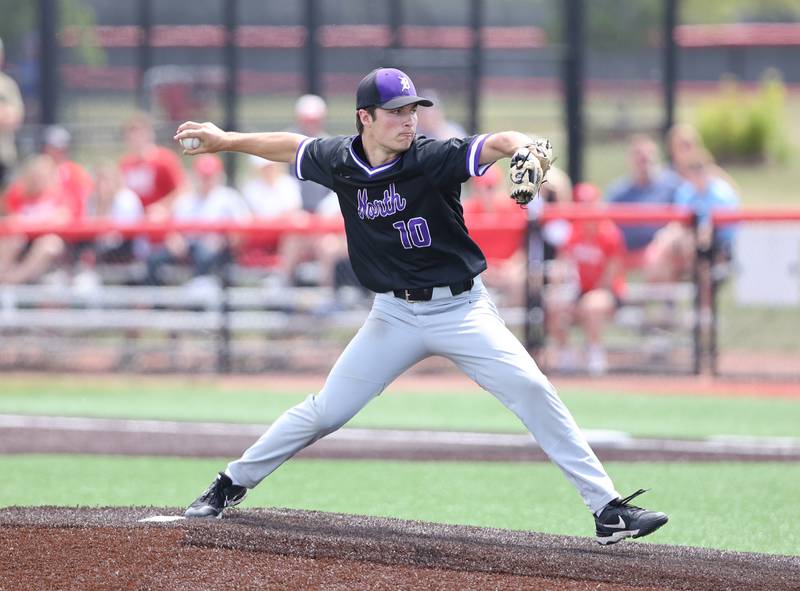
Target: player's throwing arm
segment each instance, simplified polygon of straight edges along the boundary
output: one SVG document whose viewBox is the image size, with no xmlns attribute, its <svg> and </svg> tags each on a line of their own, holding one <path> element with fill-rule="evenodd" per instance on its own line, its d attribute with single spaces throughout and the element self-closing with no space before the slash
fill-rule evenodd
<svg viewBox="0 0 800 591">
<path fill-rule="evenodd" d="M 300 134 L 285 132 L 242 133 L 224 131 L 211 122 L 200 123 L 189 121 L 181 124 L 173 138 L 181 143 L 185 155 L 195 155 L 225 151 L 238 152 L 255 155 L 272 161 L 289 163 L 293 161 L 300 145 L 307 138 Z"/>
</svg>

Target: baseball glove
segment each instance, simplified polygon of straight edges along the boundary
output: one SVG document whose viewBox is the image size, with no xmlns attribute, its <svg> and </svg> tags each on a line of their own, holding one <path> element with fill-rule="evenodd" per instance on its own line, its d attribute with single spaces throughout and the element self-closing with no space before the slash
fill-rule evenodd
<svg viewBox="0 0 800 591">
<path fill-rule="evenodd" d="M 511 196 L 519 205 L 523 206 L 528 204 L 538 193 L 553 160 L 552 147 L 549 140 L 541 138 L 528 145 L 518 148 L 511 159 L 509 173 L 511 181 L 514 185 Z"/>
</svg>

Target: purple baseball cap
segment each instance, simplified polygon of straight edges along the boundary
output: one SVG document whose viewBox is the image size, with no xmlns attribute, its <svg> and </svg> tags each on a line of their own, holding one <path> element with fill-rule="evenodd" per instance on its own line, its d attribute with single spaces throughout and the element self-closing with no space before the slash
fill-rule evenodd
<svg viewBox="0 0 800 591">
<path fill-rule="evenodd" d="M 394 109 L 411 104 L 416 104 L 428 107 L 433 106 L 433 101 L 416 95 L 416 89 L 409 76 L 400 70 L 392 68 L 378 68 L 366 75 L 358 85 L 356 100 L 356 108 L 360 109 L 375 106 L 385 109 Z"/>
</svg>

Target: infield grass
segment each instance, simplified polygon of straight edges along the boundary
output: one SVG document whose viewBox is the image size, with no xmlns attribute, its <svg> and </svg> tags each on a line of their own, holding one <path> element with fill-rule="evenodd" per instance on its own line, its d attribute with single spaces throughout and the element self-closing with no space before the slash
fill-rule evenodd
<svg viewBox="0 0 800 591">
<path fill-rule="evenodd" d="M 55 378 L 44 376 L 3 376 L 0 394 L 0 413 L 17 414 L 82 416 L 172 420 L 271 423 L 285 410 L 302 400 L 310 392 L 280 391 L 269 388 L 269 377 L 264 378 L 264 387 L 226 385 L 211 378 L 199 379 L 92 378 L 83 375 Z M 695 437 L 723 435 L 800 437 L 800 400 L 736 397 L 635 394 L 577 390 L 565 388 L 560 394 L 582 428 L 619 430 L 638 436 Z M 441 392 L 404 392 L 390 388 L 350 421 L 349 426 L 377 428 L 433 429 L 496 432 L 524 432 L 524 428 L 512 414 L 490 395 L 476 388 L 463 393 Z"/>
<path fill-rule="evenodd" d="M 291 460 L 253 491 L 243 507 L 275 506 L 525 530 L 580 536 L 593 536 L 593 520 L 570 484 L 552 464 Z M 796 486 L 800 479 L 800 465 L 785 463 L 609 463 L 605 465 L 623 495 L 645 486 L 653 489 L 640 499 L 642 505 L 669 513 L 671 522 L 649 539 L 652 543 L 700 546 L 732 550 L 800 555 L 800 507 L 796 501 Z M 130 506 L 184 507 L 202 492 L 225 461 L 134 457 L 24 455 L 0 457 L 0 469 L 6 476 L 0 483 L 1 505 Z"/>
</svg>

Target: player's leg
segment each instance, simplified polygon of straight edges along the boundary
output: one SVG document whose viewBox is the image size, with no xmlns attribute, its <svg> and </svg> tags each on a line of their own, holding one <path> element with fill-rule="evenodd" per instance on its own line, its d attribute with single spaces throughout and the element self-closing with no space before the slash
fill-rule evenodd
<svg viewBox="0 0 800 591">
<path fill-rule="evenodd" d="M 551 460 L 562 470 L 578 491 L 589 508 L 595 512 L 619 496 L 613 484 L 569 412 L 550 383 L 516 337 L 508 330 L 482 286 L 478 284 L 472 290 L 469 301 L 435 317 L 425 332 L 433 353 L 449 357 L 471 378 L 496 397 L 519 417 Z"/>
<path fill-rule="evenodd" d="M 275 421 L 259 440 L 245 452 L 241 458 L 229 464 L 228 471 L 235 483 L 252 488 L 290 457 L 305 447 L 342 426 L 399 375 L 428 354 L 419 331 L 399 316 L 384 313 L 377 301 L 370 316 L 335 364 L 320 392 L 309 396 L 301 403 L 287 411 Z"/>
<path fill-rule="evenodd" d="M 640 537 L 650 534 L 668 521 L 664 513 L 642 509 L 629 504 L 642 490 L 621 500 L 610 479 L 553 387 L 518 340 L 505 326 L 480 283 L 471 293 L 469 303 L 455 306 L 446 314 L 439 315 L 437 322 L 431 324 L 426 332 L 432 351 L 449 357 L 480 385 L 493 394 L 520 418 L 548 456 L 567 476 L 594 514 L 597 541 L 602 544 L 613 544 L 627 537 Z"/>
</svg>

